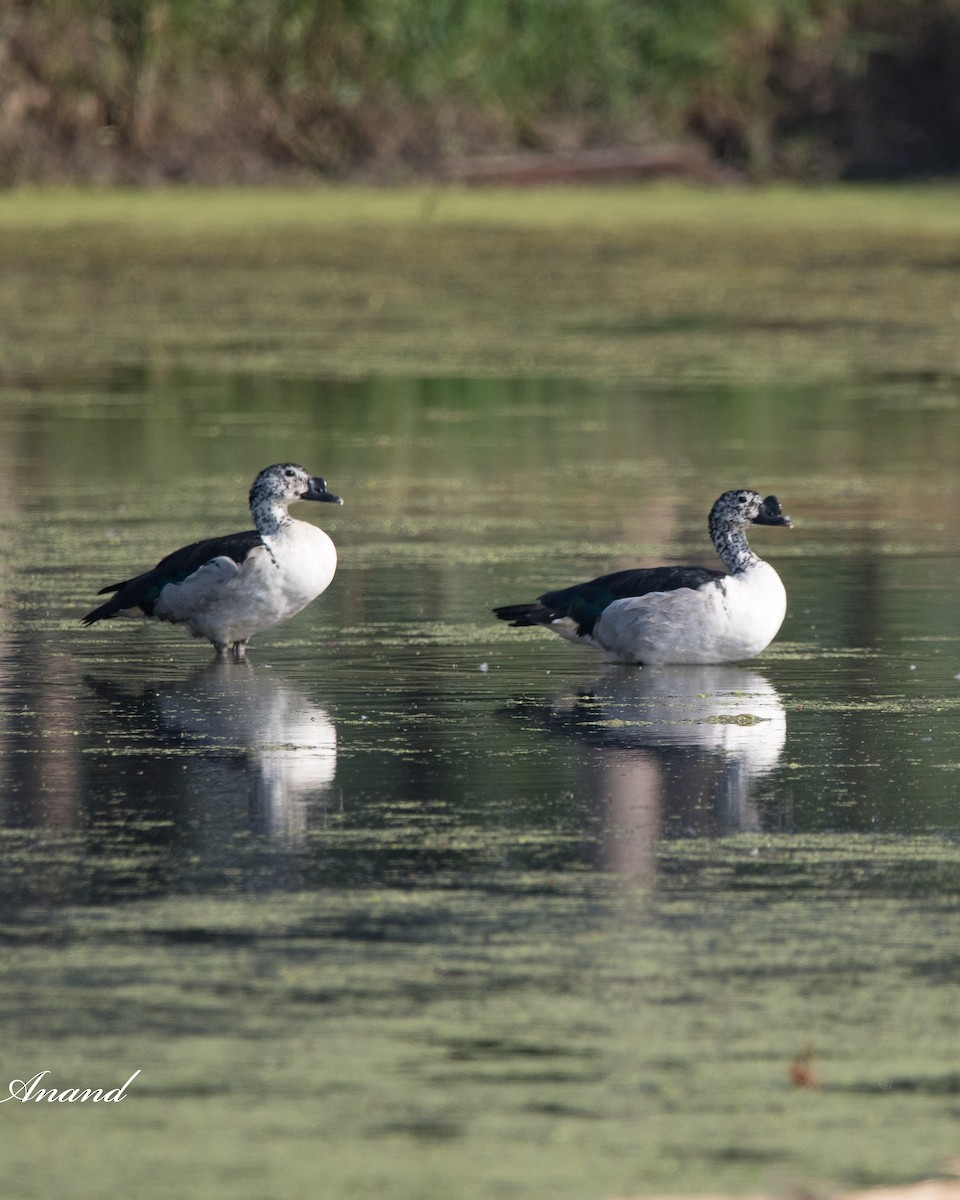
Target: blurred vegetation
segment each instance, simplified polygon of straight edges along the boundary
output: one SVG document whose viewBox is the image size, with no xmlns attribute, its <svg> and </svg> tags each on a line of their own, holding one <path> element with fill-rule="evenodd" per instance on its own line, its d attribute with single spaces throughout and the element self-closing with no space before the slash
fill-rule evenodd
<svg viewBox="0 0 960 1200">
<path fill-rule="evenodd" d="M 0 182 L 72 179 L 101 182 L 181 180 L 236 182 L 357 173 L 388 179 L 436 170 L 451 156 L 495 150 L 565 150 L 697 139 L 724 162 L 757 177 L 882 176 L 949 172 L 960 166 L 960 0 L 254 0 L 0 0 Z"/>
<path fill-rule="evenodd" d="M 956 337 L 960 215 L 955 188 L 924 186 L 708 189 L 662 184 L 648 187 L 487 189 L 331 187 L 119 190 L 21 189 L 0 195 L 0 383 L 97 376 L 104 372 L 179 367 L 216 375 L 245 373 L 292 378 L 494 376 L 631 380 L 670 385 L 727 382 L 819 383 L 830 380 L 960 379 L 960 343 Z"/>
</svg>

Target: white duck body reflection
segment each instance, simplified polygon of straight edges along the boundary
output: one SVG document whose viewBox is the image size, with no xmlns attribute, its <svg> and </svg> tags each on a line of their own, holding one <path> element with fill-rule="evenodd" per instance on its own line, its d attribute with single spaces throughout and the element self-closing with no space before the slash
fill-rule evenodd
<svg viewBox="0 0 960 1200">
<path fill-rule="evenodd" d="M 601 720 L 615 742 L 651 748 L 674 747 L 738 758 L 741 768 L 751 777 L 765 774 L 778 764 L 786 740 L 786 714 L 778 693 L 760 673 L 740 667 L 718 666 L 662 667 L 642 673 L 613 668 L 590 693 L 603 713 Z"/>
<path fill-rule="evenodd" d="M 545 719 L 549 728 L 584 740 L 596 752 L 583 755 L 583 783 L 601 826 L 601 857 L 605 866 L 634 875 L 652 876 L 656 871 L 655 850 L 662 835 L 715 835 L 760 829 L 761 825 L 756 786 L 779 765 L 786 740 L 786 714 L 778 693 L 760 673 L 732 666 L 675 666 L 640 672 L 613 667 L 590 688 L 577 694 L 554 697 Z"/>
<path fill-rule="evenodd" d="M 183 685 L 162 690 L 157 697 L 157 710 L 163 726 L 195 739 L 201 749 L 244 752 L 253 778 L 253 822 L 258 831 L 287 846 L 299 845 L 306 833 L 311 801 L 323 800 L 336 775 L 337 731 L 327 712 L 308 701 L 301 694 L 268 672 L 216 660 L 192 675 Z"/>
</svg>

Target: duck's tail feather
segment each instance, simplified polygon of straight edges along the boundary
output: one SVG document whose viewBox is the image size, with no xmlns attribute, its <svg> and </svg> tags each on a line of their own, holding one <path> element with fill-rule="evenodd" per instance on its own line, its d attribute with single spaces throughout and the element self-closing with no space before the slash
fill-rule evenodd
<svg viewBox="0 0 960 1200">
<path fill-rule="evenodd" d="M 81 621 L 86 627 L 103 619 L 107 619 L 117 615 L 127 607 L 119 603 L 115 595 L 108 601 L 84 616 Z M 110 591 L 116 589 L 108 588 L 103 591 Z"/>
<path fill-rule="evenodd" d="M 103 587 L 96 595 L 112 594 L 111 599 L 81 618 L 83 625 L 88 626 L 101 620 L 111 618 L 138 608 L 148 616 L 152 611 L 149 597 L 139 586 L 146 577 L 146 575 Z"/>
<path fill-rule="evenodd" d="M 513 626 L 520 627 L 540 625 L 547 625 L 556 620 L 557 614 L 551 609 L 540 603 L 528 603 L 495 607 L 492 611 L 499 619 L 510 622 Z"/>
</svg>

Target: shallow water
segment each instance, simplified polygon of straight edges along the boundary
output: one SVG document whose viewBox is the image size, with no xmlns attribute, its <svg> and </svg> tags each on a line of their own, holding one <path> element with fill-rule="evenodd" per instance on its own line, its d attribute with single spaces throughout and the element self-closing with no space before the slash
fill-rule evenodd
<svg viewBox="0 0 960 1200">
<path fill-rule="evenodd" d="M 0 758 L 6 1081 L 49 1069 L 51 1086 L 116 1086 L 139 1069 L 123 1105 L 8 1105 L 0 1122 L 6 1168 L 23 1194 L 187 1196 L 487 1196 L 600 1197 L 654 1190 L 865 1183 L 927 1175 L 956 1149 L 960 730 L 959 393 L 951 382 L 906 378 L 866 388 L 655 391 L 546 381 L 386 380 L 352 384 L 128 375 L 6 392 L 0 405 L 6 555 L 0 569 Z M 490 617 L 490 609 L 611 568 L 673 560 L 711 563 L 705 513 L 720 490 L 742 484 L 779 495 L 795 528 L 756 531 L 752 544 L 781 571 L 791 602 L 780 638 L 750 664 L 638 671 Z M 324 475 L 345 506 L 302 506 L 338 543 L 342 563 L 331 589 L 295 621 L 254 640 L 249 665 L 219 665 L 178 630 L 118 621 L 80 628 L 98 588 L 194 538 L 247 525 L 243 497 L 258 468 L 289 457 Z M 791 1088 L 788 1066 L 810 1044 L 821 1089 Z"/>
</svg>

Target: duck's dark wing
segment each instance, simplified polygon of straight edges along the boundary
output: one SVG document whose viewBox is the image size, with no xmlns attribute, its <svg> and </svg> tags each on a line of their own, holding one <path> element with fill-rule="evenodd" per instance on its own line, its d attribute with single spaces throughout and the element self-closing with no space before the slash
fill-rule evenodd
<svg viewBox="0 0 960 1200">
<path fill-rule="evenodd" d="M 697 589 L 725 577 L 724 572 L 695 566 L 664 566 L 666 567 L 630 569 L 609 574 L 587 582 L 542 594 L 538 603 L 504 606 L 493 609 L 497 617 L 518 626 L 545 624 L 566 618 L 576 622 L 580 636 L 591 634 L 600 615 L 610 604 L 618 600 L 684 588 Z"/>
<path fill-rule="evenodd" d="M 140 608 L 145 615 L 152 616 L 154 605 L 165 586 L 182 582 L 207 563 L 218 557 L 228 557 L 240 565 L 250 552 L 263 544 L 260 534 L 253 529 L 221 537 L 209 538 L 181 548 L 165 557 L 151 570 L 131 579 L 102 588 L 98 594 L 115 593 L 110 600 L 82 618 L 84 624 L 89 625 L 132 608 Z"/>
</svg>

